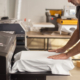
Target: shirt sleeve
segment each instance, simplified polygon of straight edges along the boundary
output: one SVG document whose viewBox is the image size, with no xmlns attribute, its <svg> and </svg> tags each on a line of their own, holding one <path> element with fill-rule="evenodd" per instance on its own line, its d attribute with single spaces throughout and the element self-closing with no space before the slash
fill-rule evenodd
<svg viewBox="0 0 80 80">
<path fill-rule="evenodd" d="M 80 6 L 77 6 L 76 9 L 76 16 L 78 19 L 79 15 Z"/>
<path fill-rule="evenodd" d="M 78 18 L 79 30 L 79 39 L 80 37 L 80 6 L 78 6 L 76 10 L 76 17 Z"/>
</svg>

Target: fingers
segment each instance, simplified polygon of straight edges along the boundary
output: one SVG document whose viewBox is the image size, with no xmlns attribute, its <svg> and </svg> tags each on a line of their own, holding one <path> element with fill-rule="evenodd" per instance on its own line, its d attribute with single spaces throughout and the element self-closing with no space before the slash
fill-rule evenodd
<svg viewBox="0 0 80 80">
<path fill-rule="evenodd" d="M 56 52 L 56 50 L 47 50 L 50 52 Z"/>
<path fill-rule="evenodd" d="M 47 50 L 50 52 L 54 52 L 58 53 L 60 51 L 56 49 L 57 50 Z"/>
<path fill-rule="evenodd" d="M 59 50 L 54 51 L 57 53 L 59 53 Z"/>
<path fill-rule="evenodd" d="M 55 50 L 47 50 L 50 52 L 54 52 L 58 53 L 61 52 L 61 49 L 57 49 Z"/>
<path fill-rule="evenodd" d="M 47 58 L 52 59 L 67 59 L 68 58 L 65 54 L 61 54 L 59 55 L 50 56 Z"/>
<path fill-rule="evenodd" d="M 47 58 L 52 59 L 64 59 L 62 57 L 56 56 L 50 56 Z"/>
<path fill-rule="evenodd" d="M 58 59 L 58 56 L 56 55 L 54 56 L 50 56 L 47 58 L 52 59 Z"/>
</svg>

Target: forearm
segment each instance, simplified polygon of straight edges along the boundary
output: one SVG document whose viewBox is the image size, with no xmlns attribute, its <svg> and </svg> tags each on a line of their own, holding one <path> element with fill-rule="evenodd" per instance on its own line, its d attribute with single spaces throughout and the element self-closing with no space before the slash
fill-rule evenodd
<svg viewBox="0 0 80 80">
<path fill-rule="evenodd" d="M 79 53 L 80 53 L 80 41 L 75 47 L 68 52 L 66 53 L 68 57 L 70 57 L 75 55 Z"/>
<path fill-rule="evenodd" d="M 80 30 L 76 29 L 68 42 L 64 47 L 66 50 L 73 46 L 79 39 L 79 31 Z"/>
</svg>

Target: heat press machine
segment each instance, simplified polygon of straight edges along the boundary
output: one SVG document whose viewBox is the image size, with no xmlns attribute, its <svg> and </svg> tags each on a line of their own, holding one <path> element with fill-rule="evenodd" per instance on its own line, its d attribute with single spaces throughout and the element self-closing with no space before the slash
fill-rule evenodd
<svg viewBox="0 0 80 80">
<path fill-rule="evenodd" d="M 46 9 L 46 13 L 45 11 L 46 17 L 46 22 L 49 22 L 55 25 L 55 28 L 52 28 L 51 31 L 57 31 L 58 29 L 58 25 L 57 20 L 59 17 L 60 19 L 63 13 L 63 10 L 61 9 Z"/>
<path fill-rule="evenodd" d="M 44 23 L 33 23 L 33 27 L 37 27 L 39 30 L 36 31 L 38 31 L 44 34 L 50 34 L 54 31 L 57 31 L 58 29 L 57 20 L 57 16 L 58 18 L 61 14 L 62 16 L 62 11 L 60 10 L 46 9 L 46 14 L 45 12 L 46 16 L 46 22 Z M 35 28 L 33 29 L 37 30 Z M 58 13 L 58 14 L 57 15 L 57 13 Z"/>
<path fill-rule="evenodd" d="M 72 35 L 75 30 L 76 30 L 77 26 L 77 19 L 65 20 L 61 19 L 57 19 L 58 25 L 58 30 L 60 33 L 61 35 L 63 31 L 64 32 L 65 32 L 71 35 Z"/>
<path fill-rule="evenodd" d="M 62 16 L 60 16 L 62 17 L 57 19 L 58 26 L 58 30 L 60 33 L 61 35 L 63 30 L 64 33 L 65 32 L 69 33 L 71 36 L 77 27 L 77 22 L 78 22 L 75 15 L 76 15 L 76 7 L 74 6 L 65 6 L 64 8 L 64 12 Z"/>
<path fill-rule="evenodd" d="M 46 22 L 50 22 L 56 25 L 56 27 L 55 27 L 57 31 L 59 31 L 60 34 L 62 34 L 62 30 L 64 32 L 66 32 L 72 35 L 72 34 L 77 27 L 77 20 L 75 14 L 76 16 L 76 7 L 74 6 L 64 6 L 64 9 L 60 9 L 62 10 L 58 9 L 59 10 L 52 9 L 46 9 Z M 53 29 L 53 31 L 54 31 L 54 30 Z"/>
<path fill-rule="evenodd" d="M 43 34 L 47 34 L 52 33 L 47 30 L 51 29 L 55 28 L 55 25 L 51 23 L 47 22 L 43 23 L 32 23 L 33 27 L 32 28 L 33 31 L 40 32 Z"/>
</svg>

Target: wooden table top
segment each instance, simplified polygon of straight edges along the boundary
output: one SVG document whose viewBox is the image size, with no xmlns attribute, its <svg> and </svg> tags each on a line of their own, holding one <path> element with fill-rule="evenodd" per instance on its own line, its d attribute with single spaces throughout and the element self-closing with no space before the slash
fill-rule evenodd
<svg viewBox="0 0 80 80">
<path fill-rule="evenodd" d="M 26 33 L 27 37 L 31 38 L 29 37 L 36 38 L 55 38 L 58 39 L 56 38 L 62 39 L 60 38 L 64 39 L 68 39 L 72 36 L 68 35 L 63 35 L 52 33 L 54 34 L 43 34 L 39 32 L 35 32 L 31 31 Z"/>
</svg>

